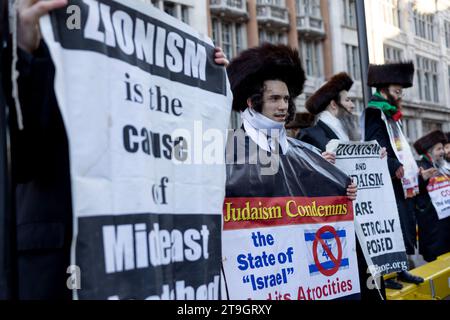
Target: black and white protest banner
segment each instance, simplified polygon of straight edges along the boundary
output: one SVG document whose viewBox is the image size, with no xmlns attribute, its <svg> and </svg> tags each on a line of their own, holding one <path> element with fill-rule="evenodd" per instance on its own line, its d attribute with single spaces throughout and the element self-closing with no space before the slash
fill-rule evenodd
<svg viewBox="0 0 450 320">
<path fill-rule="evenodd" d="M 350 180 L 347 175 L 299 141 L 289 138 L 289 148 L 286 154 L 279 155 L 278 170 L 272 175 L 264 174 L 262 168 L 269 163 L 264 161 L 244 161 L 240 156 L 245 157 L 257 148 L 251 139 L 242 139 L 242 129 L 235 133 L 235 145 L 228 143 L 227 151 L 237 156 L 234 163 L 227 163 L 227 181 L 226 196 L 223 209 L 224 228 L 223 237 L 223 262 L 226 287 L 230 299 L 247 300 L 326 300 L 343 298 L 358 299 L 360 290 L 357 265 L 352 204 L 346 195 L 346 189 Z"/>
<path fill-rule="evenodd" d="M 427 186 L 427 190 L 429 194 L 432 203 L 435 209 L 440 220 L 444 219 L 450 216 L 450 177 L 446 174 L 439 173 L 439 175 L 434 177 L 430 178 Z"/>
<path fill-rule="evenodd" d="M 371 274 L 376 277 L 398 271 L 407 270 L 408 265 L 394 192 L 387 164 L 387 158 L 381 159 L 380 154 L 381 148 L 376 141 L 357 143 L 344 143 L 337 140 L 331 140 L 327 146 L 327 151 L 336 152 L 336 166 L 351 176 L 358 187 L 357 198 L 354 202 L 355 224 L 355 230 Z"/>
<path fill-rule="evenodd" d="M 231 94 L 224 68 L 214 63 L 214 48 L 212 42 L 186 25 L 148 4 L 130 0 L 72 0 L 68 7 L 54 12 L 41 20 L 41 28 L 56 68 L 55 91 L 69 139 L 74 221 L 74 238 L 71 260 L 81 273 L 81 290 L 75 290 L 74 297 L 82 299 L 218 299 L 220 286 L 221 244 L 221 213 L 225 189 L 224 141 L 219 141 L 227 127 L 231 105 Z M 79 26 L 75 20 L 78 14 L 80 18 Z"/>
</svg>

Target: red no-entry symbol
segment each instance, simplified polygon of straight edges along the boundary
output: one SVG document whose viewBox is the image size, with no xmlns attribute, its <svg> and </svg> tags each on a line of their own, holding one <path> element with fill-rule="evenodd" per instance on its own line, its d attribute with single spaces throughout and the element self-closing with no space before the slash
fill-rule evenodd
<svg viewBox="0 0 450 320">
<path fill-rule="evenodd" d="M 334 275 L 338 271 L 342 261 L 342 247 L 340 239 L 335 229 L 331 226 L 324 226 L 316 232 L 315 238 L 313 244 L 313 254 L 315 263 L 319 271 L 323 274 L 328 277 Z M 335 265 L 330 269 L 325 269 L 320 262 L 318 258 L 318 254 L 317 249 L 319 241 L 324 251 L 325 250 L 328 256 Z M 328 246 L 322 238 L 322 236 L 325 232 L 329 232 L 333 235 L 337 245 L 338 250 L 338 254 L 337 259 L 333 254 Z"/>
</svg>

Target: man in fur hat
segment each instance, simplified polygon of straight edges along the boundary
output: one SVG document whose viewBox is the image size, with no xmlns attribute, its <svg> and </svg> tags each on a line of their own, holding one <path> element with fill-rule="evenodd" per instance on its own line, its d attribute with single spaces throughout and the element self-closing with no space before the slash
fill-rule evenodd
<svg viewBox="0 0 450 320">
<path fill-rule="evenodd" d="M 413 146 L 422 158 L 418 163 L 420 167 L 420 178 L 419 176 L 420 193 L 416 198 L 416 213 L 419 236 L 419 252 L 424 258 L 428 262 L 435 260 L 438 256 L 450 251 L 450 217 L 445 218 L 440 220 L 433 204 L 427 190 L 427 186 L 429 181 L 433 176 L 450 174 L 445 167 L 444 150 L 444 145 L 448 143 L 446 135 L 441 131 L 437 130 L 432 132 L 416 141 Z"/>
<path fill-rule="evenodd" d="M 352 101 L 348 96 L 348 92 L 353 85 L 353 81 L 347 73 L 343 72 L 335 75 L 309 98 L 306 102 L 305 107 L 312 114 L 316 116 L 317 121 L 316 125 L 310 128 L 303 130 L 299 137 L 299 139 L 315 146 L 324 152 L 329 141 L 333 139 L 337 139 L 345 141 L 359 141 L 360 137 L 357 123 L 357 119 L 352 113 L 355 107 Z"/>
<path fill-rule="evenodd" d="M 228 139 L 227 154 L 227 173 L 226 198 L 236 198 L 307 197 L 326 197 L 346 193 L 350 200 L 356 199 L 356 187 L 347 175 L 324 159 L 316 149 L 310 145 L 286 136 L 285 124 L 292 120 L 296 109 L 294 99 L 302 92 L 305 78 L 299 57 L 298 51 L 284 45 L 266 44 L 244 51 L 230 63 L 227 70 L 234 97 L 233 109 L 241 112 L 243 125 Z M 246 158 L 252 158 L 258 149 L 272 158 L 276 158 L 279 164 L 278 169 L 268 174 L 263 173 L 263 165 L 250 163 Z M 239 155 L 239 149 L 244 151 Z M 233 162 L 228 161 L 232 156 Z"/>
<path fill-rule="evenodd" d="M 413 211 L 407 201 L 406 197 L 413 197 L 418 191 L 418 169 L 408 143 L 402 132 L 401 121 L 402 116 L 401 105 L 404 89 L 413 86 L 414 66 L 412 62 L 378 65 L 370 65 L 368 72 L 368 85 L 377 89 L 364 113 L 365 135 L 365 141 L 375 140 L 383 147 L 387 148 L 388 160 L 388 166 L 392 179 L 406 251 L 408 255 L 414 254 L 416 227 Z M 417 284 L 424 282 L 422 278 L 414 276 L 406 271 L 398 272 L 398 278 L 403 281 Z M 392 278 L 385 282 L 387 288 L 401 289 L 403 285 Z"/>
<path fill-rule="evenodd" d="M 287 138 L 285 124 L 293 120 L 296 108 L 294 99 L 302 93 L 305 77 L 298 51 L 284 45 L 274 45 L 267 43 L 264 45 L 246 50 L 233 60 L 227 68 L 228 75 L 234 98 L 232 108 L 241 113 L 244 135 L 250 138 L 261 149 L 270 153 L 279 153 L 287 156 L 291 149 L 299 148 L 311 150 L 315 153 L 317 149 L 308 144 L 301 144 L 295 139 Z M 356 197 L 356 184 L 350 183 L 347 189 L 347 194 L 353 201 Z M 318 189 L 319 182 L 316 186 L 311 186 L 311 190 Z M 322 162 L 317 165 L 329 166 Z"/>
</svg>

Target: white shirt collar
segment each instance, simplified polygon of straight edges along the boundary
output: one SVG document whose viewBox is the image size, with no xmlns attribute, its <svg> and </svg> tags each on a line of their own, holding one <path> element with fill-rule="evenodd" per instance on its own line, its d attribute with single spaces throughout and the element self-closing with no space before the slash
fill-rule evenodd
<svg viewBox="0 0 450 320">
<path fill-rule="evenodd" d="M 272 120 L 250 108 L 248 108 L 240 114 L 241 116 L 245 131 L 250 138 L 259 146 L 264 150 L 270 152 L 277 149 L 276 142 L 278 141 L 280 147 L 283 154 L 287 153 L 289 146 L 287 138 L 286 130 L 283 123 Z"/>
<path fill-rule="evenodd" d="M 348 141 L 350 140 L 341 123 L 340 120 L 327 110 L 326 110 L 319 114 L 319 120 L 320 120 L 326 124 L 337 136 L 340 140 L 344 141 Z"/>
</svg>

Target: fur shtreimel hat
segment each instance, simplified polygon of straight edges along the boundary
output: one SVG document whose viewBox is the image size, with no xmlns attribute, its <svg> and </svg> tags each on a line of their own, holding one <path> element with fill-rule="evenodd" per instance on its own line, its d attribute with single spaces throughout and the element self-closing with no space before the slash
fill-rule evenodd
<svg viewBox="0 0 450 320">
<path fill-rule="evenodd" d="M 299 129 L 310 127 L 313 123 L 315 118 L 312 114 L 304 112 L 300 112 L 302 113 L 296 113 L 295 116 L 294 120 L 285 125 L 286 129 L 292 129 L 301 128 Z"/>
<path fill-rule="evenodd" d="M 399 85 L 405 88 L 412 87 L 413 83 L 414 73 L 414 65 L 412 61 L 407 62 L 386 64 L 380 65 L 369 65 L 368 74 L 368 80 L 367 84 L 371 87 L 386 87 L 390 85 Z"/>
<path fill-rule="evenodd" d="M 227 69 L 228 76 L 233 94 L 233 110 L 240 111 L 247 109 L 247 99 L 254 94 L 258 93 L 260 86 L 267 80 L 280 80 L 286 83 L 290 96 L 294 98 L 302 93 L 305 77 L 304 71 L 301 65 L 299 54 L 297 50 L 285 45 L 275 45 L 267 43 L 257 47 L 251 48 L 244 51 L 238 56 L 232 60 Z"/>
<path fill-rule="evenodd" d="M 418 154 L 424 154 L 428 152 L 433 146 L 439 143 L 441 143 L 445 144 L 447 141 L 447 137 L 443 132 L 439 130 L 435 130 L 419 139 L 414 143 L 414 147 L 416 150 Z"/>
<path fill-rule="evenodd" d="M 316 115 L 320 113 L 325 110 L 332 100 L 336 98 L 340 92 L 344 90 L 349 91 L 353 84 L 353 81 L 349 75 L 344 72 L 342 72 L 335 75 L 327 82 L 321 87 L 306 101 L 305 106 L 308 111 L 313 114 Z"/>
</svg>

